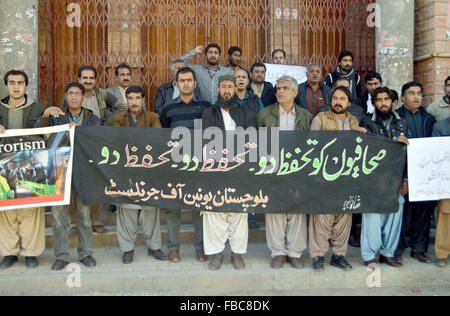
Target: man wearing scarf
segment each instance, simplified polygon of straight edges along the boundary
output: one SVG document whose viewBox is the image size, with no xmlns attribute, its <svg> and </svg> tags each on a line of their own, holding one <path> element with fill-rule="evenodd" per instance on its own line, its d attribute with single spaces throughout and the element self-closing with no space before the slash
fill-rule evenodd
<svg viewBox="0 0 450 316">
<path fill-rule="evenodd" d="M 348 51 L 342 51 L 339 56 L 338 61 L 338 67 L 336 71 L 328 74 L 325 79 L 325 84 L 331 88 L 332 88 L 335 81 L 341 78 L 346 78 L 351 82 L 350 89 L 352 96 L 352 100 L 356 100 L 357 98 L 361 97 L 362 89 L 362 84 L 360 75 L 356 71 L 353 67 L 353 56 L 352 52 Z"/>
</svg>

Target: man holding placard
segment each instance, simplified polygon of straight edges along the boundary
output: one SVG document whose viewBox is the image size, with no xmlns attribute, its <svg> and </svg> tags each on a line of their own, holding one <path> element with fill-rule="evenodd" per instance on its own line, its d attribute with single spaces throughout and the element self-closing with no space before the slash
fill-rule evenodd
<svg viewBox="0 0 450 316">
<path fill-rule="evenodd" d="M 411 247 L 411 256 L 421 262 L 426 263 L 432 262 L 426 255 L 428 249 L 431 221 L 431 215 L 436 204 L 435 202 L 409 202 L 409 195 L 406 195 L 406 200 L 403 219 L 402 233 L 399 245 L 396 254 L 396 259 L 401 262 L 403 254 L 406 248 Z M 424 138 L 432 136 L 432 130 L 436 120 L 429 114 L 425 110 L 422 106 L 423 95 L 423 86 L 417 82 L 409 82 L 402 87 L 402 99 L 404 106 L 396 110 L 399 115 L 407 121 L 409 130 L 411 134 L 411 138 Z"/>
</svg>

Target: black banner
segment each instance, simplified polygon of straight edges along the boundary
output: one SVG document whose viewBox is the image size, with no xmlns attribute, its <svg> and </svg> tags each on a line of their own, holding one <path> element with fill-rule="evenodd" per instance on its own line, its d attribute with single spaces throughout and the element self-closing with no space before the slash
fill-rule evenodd
<svg viewBox="0 0 450 316">
<path fill-rule="evenodd" d="M 388 213 L 398 211 L 398 199 L 406 158 L 406 146 L 383 138 L 368 136 L 354 132 L 279 132 L 275 130 L 266 134 L 266 128 L 242 137 L 242 133 L 222 135 L 220 131 L 203 130 L 103 127 L 77 127 L 74 152 L 74 182 L 77 190 L 85 204 L 106 203 L 126 203 L 202 211 L 273 213 L 283 212 L 304 213 Z"/>
</svg>

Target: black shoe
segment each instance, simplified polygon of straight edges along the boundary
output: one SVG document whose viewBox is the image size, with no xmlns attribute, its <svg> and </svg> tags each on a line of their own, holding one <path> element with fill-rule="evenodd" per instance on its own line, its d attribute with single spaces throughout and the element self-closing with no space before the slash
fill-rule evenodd
<svg viewBox="0 0 450 316">
<path fill-rule="evenodd" d="M 425 263 L 431 263 L 431 260 L 423 253 L 417 251 L 413 249 L 412 248 L 410 255 L 413 259 L 414 258 L 420 262 Z"/>
<path fill-rule="evenodd" d="M 320 272 L 324 271 L 324 257 L 322 256 L 318 256 L 313 259 L 313 267 L 314 271 Z"/>
<path fill-rule="evenodd" d="M 394 255 L 394 258 L 397 262 L 402 263 L 403 263 L 403 259 L 402 255 Z"/>
<path fill-rule="evenodd" d="M 6 256 L 2 262 L 0 264 L 0 269 L 7 269 L 11 267 L 13 265 L 18 261 L 18 257 L 16 256 Z"/>
<path fill-rule="evenodd" d="M 331 265 L 343 270 L 348 271 L 352 270 L 352 266 L 348 263 L 344 256 L 340 256 L 336 255 L 333 254 L 331 259 L 330 264 Z"/>
<path fill-rule="evenodd" d="M 125 252 L 123 255 L 123 256 L 122 260 L 123 264 L 131 264 L 133 262 L 134 258 L 134 251 L 132 250 L 133 251 Z"/>
<path fill-rule="evenodd" d="M 95 267 L 96 265 L 96 260 L 91 256 L 89 256 L 79 261 L 81 262 L 87 267 Z"/>
<path fill-rule="evenodd" d="M 52 266 L 52 270 L 55 271 L 60 271 L 64 269 L 64 268 L 70 263 L 62 260 L 57 259 L 59 260 L 56 260 Z"/>
<path fill-rule="evenodd" d="M 110 204 L 107 209 L 107 211 L 111 213 L 115 213 L 117 210 L 117 206 L 114 204 Z"/>
<path fill-rule="evenodd" d="M 168 256 L 167 255 L 163 253 L 161 249 L 155 250 L 148 249 L 148 254 L 149 256 L 153 256 L 155 259 L 163 261 L 167 261 L 168 260 Z"/>
<path fill-rule="evenodd" d="M 353 236 L 350 236 L 349 239 L 348 244 L 353 247 L 360 248 L 360 241 L 357 237 Z"/>
<path fill-rule="evenodd" d="M 39 263 L 36 257 L 26 257 L 25 259 L 26 265 L 28 269 L 33 269 L 38 267 L 39 265 Z"/>
</svg>

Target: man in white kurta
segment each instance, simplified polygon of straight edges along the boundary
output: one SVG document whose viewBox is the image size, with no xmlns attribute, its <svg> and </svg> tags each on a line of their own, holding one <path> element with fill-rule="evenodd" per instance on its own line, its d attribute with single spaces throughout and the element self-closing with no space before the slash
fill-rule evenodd
<svg viewBox="0 0 450 316">
<path fill-rule="evenodd" d="M 204 246 L 205 254 L 212 257 L 209 266 L 210 270 L 219 270 L 223 261 L 223 252 L 227 241 L 229 242 L 232 253 L 231 261 L 235 269 L 245 269 L 245 264 L 241 255 L 247 253 L 248 233 L 248 213 L 241 213 L 204 212 L 203 215 Z M 234 131 L 237 126 L 245 128 L 252 126 L 256 126 L 256 114 L 244 107 L 240 107 L 237 101 L 237 97 L 235 93 L 236 85 L 236 78 L 233 76 L 221 76 L 219 79 L 219 94 L 217 103 L 203 112 L 202 119 L 204 128 L 215 126 L 227 131 Z"/>
</svg>

